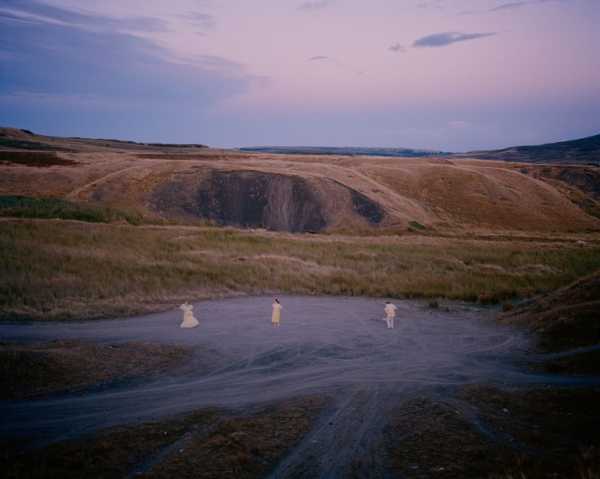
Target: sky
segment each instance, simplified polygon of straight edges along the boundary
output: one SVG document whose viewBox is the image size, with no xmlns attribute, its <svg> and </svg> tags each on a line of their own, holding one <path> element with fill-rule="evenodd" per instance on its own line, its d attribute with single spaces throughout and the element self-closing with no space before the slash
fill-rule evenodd
<svg viewBox="0 0 600 479">
<path fill-rule="evenodd" d="M 600 0 L 169 0 L 0 0 L 0 125 L 24 128 L 48 135 L 111 138 L 158 142 L 187 142 L 229 147 L 270 145 L 414 147 L 451 151 L 464 151 L 574 139 L 600 133 Z"/>
</svg>

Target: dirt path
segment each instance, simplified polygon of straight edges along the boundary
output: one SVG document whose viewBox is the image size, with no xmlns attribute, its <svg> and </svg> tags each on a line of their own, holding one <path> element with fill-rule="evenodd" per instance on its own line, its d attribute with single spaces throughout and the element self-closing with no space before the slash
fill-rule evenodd
<svg viewBox="0 0 600 479">
<path fill-rule="evenodd" d="M 188 362 L 168 375 L 142 384 L 123 385 L 104 391 L 33 401 L 0 401 L 1 424 L 0 437 L 34 437 L 42 444 L 74 438 L 104 428 L 163 418 L 209 406 L 241 411 L 305 395 L 324 395 L 333 399 L 304 439 L 280 461 L 270 477 L 387 477 L 389 461 L 382 443 L 392 408 L 418 395 L 439 399 L 441 392 L 476 384 L 490 384 L 526 387 L 543 383 L 574 384 L 572 379 L 527 371 L 518 366 L 518 361 L 529 349 L 528 339 L 516 329 L 493 322 L 495 311 L 456 303 L 447 311 L 430 309 L 420 302 L 400 301 L 397 327 L 389 331 L 381 319 L 383 305 L 381 300 L 357 298 L 283 297 L 282 327 L 275 329 L 270 324 L 271 298 L 258 297 L 202 302 L 195 306 L 201 327 L 191 330 L 179 329 L 180 313 L 175 311 L 136 318 L 108 321 L 19 325 L 0 323 L 0 335 L 7 340 L 38 341 L 53 339 L 78 339 L 102 342 L 151 341 L 185 346 L 195 351 Z"/>
<path fill-rule="evenodd" d="M 385 416 L 389 409 L 381 407 L 386 403 L 383 388 L 379 386 L 350 392 L 339 398 L 335 405 L 326 411 L 304 439 L 276 468 L 270 475 L 269 479 L 313 477 L 314 478 L 351 477 L 357 474 L 361 477 L 384 478 L 389 477 L 386 460 L 384 456 L 384 449 L 376 447 L 382 443 L 382 433 L 386 423 Z"/>
<path fill-rule="evenodd" d="M 146 165 L 133 165 L 113 171 L 103 176 L 98 177 L 91 181 L 85 184 L 78 187 L 66 195 L 66 199 L 74 200 L 81 199 L 86 191 L 92 188 L 96 188 L 96 187 L 109 181 L 113 178 L 120 176 L 130 171 L 138 169 L 142 170 L 146 168 Z"/>
</svg>

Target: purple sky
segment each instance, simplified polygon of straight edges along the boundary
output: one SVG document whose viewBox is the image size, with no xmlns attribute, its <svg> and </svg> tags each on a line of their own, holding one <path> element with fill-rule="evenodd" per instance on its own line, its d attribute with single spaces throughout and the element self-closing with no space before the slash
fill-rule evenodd
<svg viewBox="0 0 600 479">
<path fill-rule="evenodd" d="M 0 123 L 56 135 L 107 137 L 147 141 L 200 142 L 216 146 L 282 145 L 401 146 L 459 151 L 570 139 L 600 133 L 600 0 L 187 0 L 0 0 Z"/>
</svg>

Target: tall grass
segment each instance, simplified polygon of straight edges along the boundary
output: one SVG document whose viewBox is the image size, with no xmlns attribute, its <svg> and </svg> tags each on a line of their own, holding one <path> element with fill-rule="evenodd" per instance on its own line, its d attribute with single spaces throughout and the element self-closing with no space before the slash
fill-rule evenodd
<svg viewBox="0 0 600 479">
<path fill-rule="evenodd" d="M 49 319 L 106 317 L 160 308 L 180 300 L 238 293 L 254 294 L 272 292 L 390 297 L 437 297 L 494 302 L 556 288 L 600 268 L 600 246 L 568 244 L 413 237 L 371 240 L 367 238 L 346 239 L 266 234 L 214 228 L 161 227 L 33 221 L 5 221 L 0 224 L 0 317 Z"/>
</svg>

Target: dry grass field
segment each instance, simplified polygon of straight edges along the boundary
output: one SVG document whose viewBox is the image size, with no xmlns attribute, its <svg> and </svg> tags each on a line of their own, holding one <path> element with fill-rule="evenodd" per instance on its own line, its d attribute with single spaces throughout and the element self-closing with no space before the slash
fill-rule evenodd
<svg viewBox="0 0 600 479">
<path fill-rule="evenodd" d="M 43 319 L 108 317 L 171 307 L 177 301 L 227 295 L 275 292 L 393 297 L 441 297 L 494 303 L 554 289 L 600 268 L 600 167 L 524 164 L 451 157 L 398 158 L 349 156 L 285 155 L 209 149 L 198 145 L 154 145 L 108 140 L 65 139 L 39 136 L 23 130 L 0 129 L 0 302 L 0 317 Z"/>
<path fill-rule="evenodd" d="M 90 223 L 76 221 L 7 219 L 0 222 L 0 269 L 4 272 L 0 278 L 1 315 L 3 319 L 57 319 L 109 317 L 167 308 L 179 301 L 227 295 L 276 292 L 391 297 L 440 297 L 486 302 L 498 302 L 557 288 L 600 268 L 600 243 L 591 236 L 522 236 L 441 237 L 412 234 L 401 236 L 358 237 L 327 235 L 298 235 L 228 228 Z"/>
</svg>

